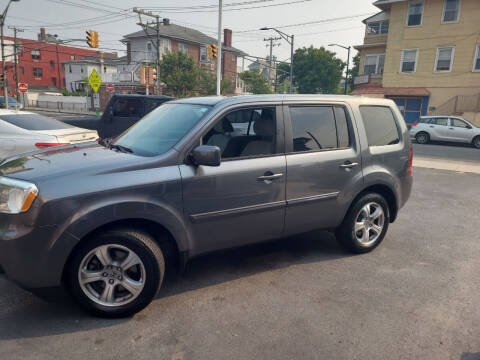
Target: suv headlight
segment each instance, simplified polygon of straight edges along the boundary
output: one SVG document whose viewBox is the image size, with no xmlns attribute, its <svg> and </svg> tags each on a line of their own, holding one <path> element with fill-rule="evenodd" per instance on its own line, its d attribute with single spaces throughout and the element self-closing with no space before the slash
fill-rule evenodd
<svg viewBox="0 0 480 360">
<path fill-rule="evenodd" d="M 0 177 L 0 213 L 16 214 L 27 211 L 30 207 L 38 194 L 38 190 L 35 184 L 28 182 L 4 177 Z"/>
</svg>

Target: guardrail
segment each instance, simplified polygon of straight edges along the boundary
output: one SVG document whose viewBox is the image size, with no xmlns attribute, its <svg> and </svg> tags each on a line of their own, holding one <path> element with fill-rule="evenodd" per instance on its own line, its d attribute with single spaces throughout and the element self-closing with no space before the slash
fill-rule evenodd
<svg viewBox="0 0 480 360">
<path fill-rule="evenodd" d="M 83 113 L 87 113 L 91 111 L 88 108 L 87 104 L 83 103 L 79 103 L 63 102 L 60 101 L 56 102 L 51 101 L 47 101 L 29 100 L 26 107 L 31 107 L 52 110 L 50 111 L 66 112 Z"/>
</svg>

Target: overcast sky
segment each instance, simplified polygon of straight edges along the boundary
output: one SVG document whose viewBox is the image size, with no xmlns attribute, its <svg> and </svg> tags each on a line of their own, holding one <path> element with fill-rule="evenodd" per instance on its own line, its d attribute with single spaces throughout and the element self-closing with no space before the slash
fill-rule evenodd
<svg viewBox="0 0 480 360">
<path fill-rule="evenodd" d="M 23 0 L 12 3 L 5 22 L 10 26 L 15 25 L 26 30 L 20 36 L 34 40 L 41 26 L 47 27 L 47 33 L 58 34 L 60 39 L 84 38 L 87 28 L 100 32 L 100 44 L 105 50 L 124 49 L 124 45 L 119 42 L 123 35 L 139 30 L 138 19 L 131 11 L 122 11 L 133 7 L 146 8 L 158 8 L 153 11 L 164 17 L 170 18 L 172 23 L 188 26 L 215 37 L 218 20 L 216 8 L 207 7 L 219 5 L 216 0 L 71 0 Z M 223 19 L 223 27 L 233 29 L 233 45 L 251 55 L 264 57 L 269 53 L 263 38 L 276 35 L 273 31 L 257 31 L 261 27 L 275 27 L 333 19 L 337 20 L 307 25 L 282 27 L 282 31 L 295 35 L 295 47 L 326 46 L 331 43 L 337 43 L 347 46 L 363 43 L 364 27 L 361 20 L 378 11 L 371 0 L 224 0 L 225 8 Z M 290 55 L 289 45 L 280 39 L 279 46 L 274 47 L 273 53 L 280 60 L 287 60 Z M 337 48 L 338 56 L 345 60 L 347 55 L 345 50 Z M 6 6 L 8 0 L 0 0 L 1 10 Z M 244 3 L 244 5 L 227 6 L 234 3 Z M 253 9 L 232 10 L 232 9 L 251 7 Z M 11 36 L 12 30 L 6 29 L 6 34 Z M 190 9 L 195 6 L 204 8 Z M 86 44 L 77 43 L 82 47 Z"/>
</svg>

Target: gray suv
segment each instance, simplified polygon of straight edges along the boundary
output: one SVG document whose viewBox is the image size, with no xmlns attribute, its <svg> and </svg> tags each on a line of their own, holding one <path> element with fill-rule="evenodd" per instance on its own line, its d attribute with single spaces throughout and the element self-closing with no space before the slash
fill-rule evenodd
<svg viewBox="0 0 480 360">
<path fill-rule="evenodd" d="M 172 101 L 157 108 L 106 147 L 97 144 L 69 146 L 7 159 L 0 166 L 0 263 L 9 278 L 27 289 L 41 291 L 64 284 L 79 303 L 95 314 L 112 317 L 133 314 L 148 305 L 159 291 L 166 271 L 181 269 L 189 259 L 211 251 L 283 237 L 318 229 L 331 229 L 346 248 L 356 253 L 366 253 L 378 246 L 410 195 L 412 184 L 412 152 L 408 130 L 400 112 L 391 100 L 341 96 L 318 96 L 272 95 L 254 96 L 194 98 Z"/>
</svg>

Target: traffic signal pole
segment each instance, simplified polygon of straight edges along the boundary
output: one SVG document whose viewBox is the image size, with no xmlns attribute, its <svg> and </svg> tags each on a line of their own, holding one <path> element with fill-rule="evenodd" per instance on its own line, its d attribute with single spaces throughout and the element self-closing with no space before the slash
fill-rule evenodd
<svg viewBox="0 0 480 360">
<path fill-rule="evenodd" d="M 3 89 L 3 93 L 4 99 L 5 109 L 8 109 L 8 98 L 7 81 L 5 59 L 5 54 L 4 33 L 4 18 L 3 15 L 1 19 L 0 30 L 1 41 L 2 63 L 2 69 L 3 85 L 2 83 Z"/>
<path fill-rule="evenodd" d="M 217 46 L 218 50 L 217 59 L 217 85 L 216 92 L 217 96 L 221 96 L 221 75 L 222 53 L 222 43 L 221 38 L 222 34 L 222 0 L 219 0 L 218 24 L 218 33 Z"/>
</svg>

